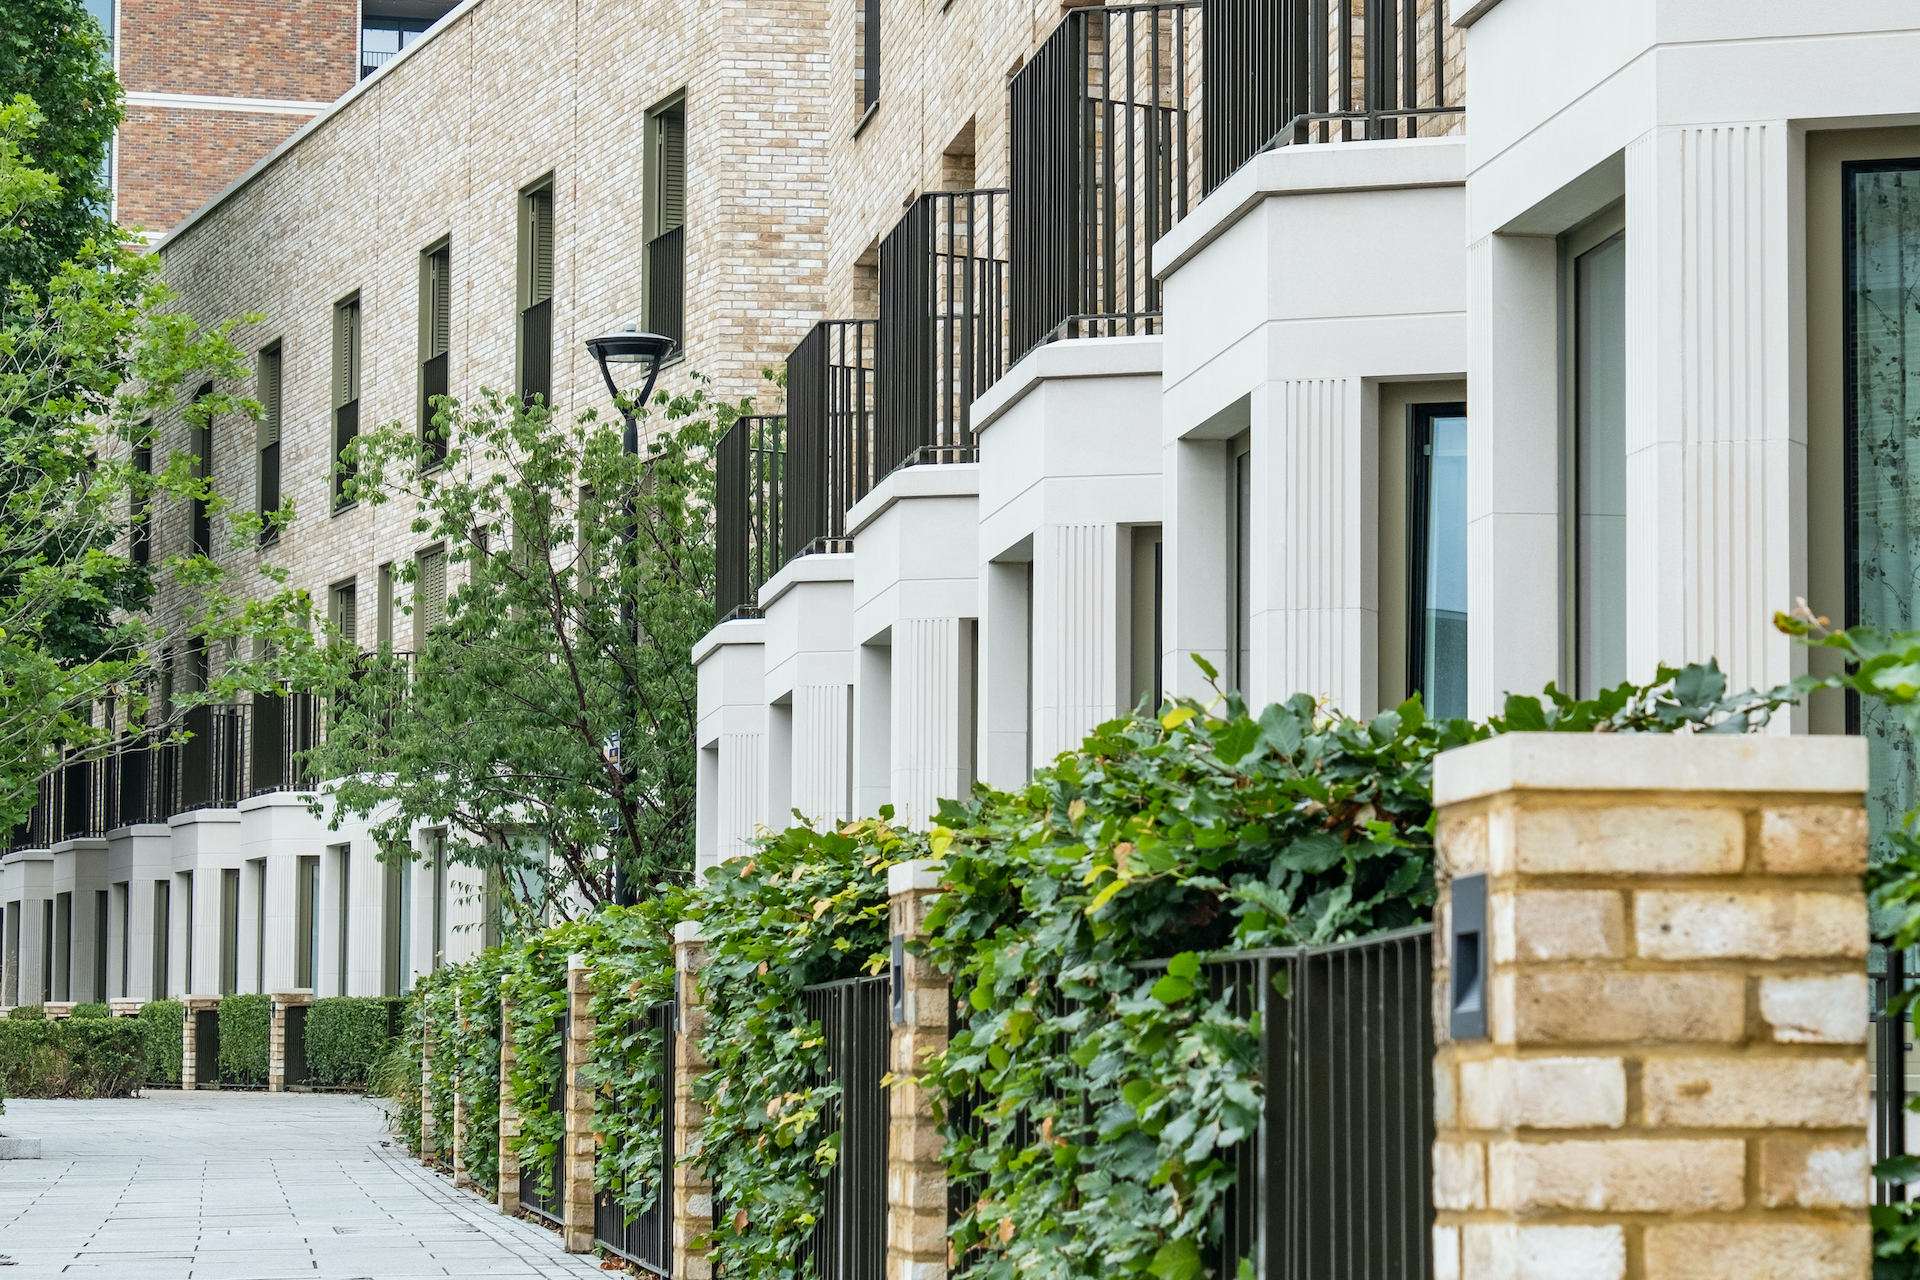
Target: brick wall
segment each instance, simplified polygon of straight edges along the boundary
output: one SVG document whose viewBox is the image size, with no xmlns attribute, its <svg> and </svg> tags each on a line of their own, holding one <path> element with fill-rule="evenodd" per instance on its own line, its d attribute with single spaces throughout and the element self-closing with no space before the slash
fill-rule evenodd
<svg viewBox="0 0 1920 1280">
<path fill-rule="evenodd" d="M 123 226 L 159 233 L 175 225 L 309 121 L 309 116 L 286 113 L 156 107 L 130 104 L 117 138 L 116 215 Z"/>
<path fill-rule="evenodd" d="M 1703 738 L 1513 735 L 1442 756 L 1435 773 L 1444 886 L 1436 958 L 1436 1280 L 1578 1276 L 1585 1280 L 1694 1280 L 1715 1275 L 1861 1279 L 1869 1270 L 1866 1032 L 1865 743 L 1857 738 Z M 1449 929 L 1456 880 L 1487 876 L 1488 1036 L 1452 1041 Z"/>
</svg>

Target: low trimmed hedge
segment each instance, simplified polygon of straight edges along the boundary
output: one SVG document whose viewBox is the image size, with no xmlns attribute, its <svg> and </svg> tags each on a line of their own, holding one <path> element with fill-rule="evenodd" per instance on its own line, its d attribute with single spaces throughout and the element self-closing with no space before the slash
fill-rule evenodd
<svg viewBox="0 0 1920 1280">
<path fill-rule="evenodd" d="M 70 1018 L 108 1018 L 112 1016 L 109 1006 L 103 1003 L 94 1003 L 90 1002 L 76 1004 L 69 1013 Z"/>
<path fill-rule="evenodd" d="M 179 1085 L 181 1078 L 184 1048 L 184 1008 L 177 1000 L 161 1000 L 144 1004 L 134 1020 L 145 1029 L 144 1078 L 148 1085 Z"/>
<path fill-rule="evenodd" d="M 83 1018 L 54 1021 L 10 1018 L 0 1022 L 0 1079 L 8 1096 L 42 1098 L 131 1097 L 145 1079 L 146 1029 L 135 1019 Z"/>
<path fill-rule="evenodd" d="M 240 1086 L 265 1087 L 268 1082 L 270 1064 L 271 998 L 264 994 L 234 994 L 223 997 L 218 1008 L 218 1066 L 221 1083 Z"/>
<path fill-rule="evenodd" d="M 375 1084 L 381 1064 L 385 1061 L 401 1028 L 408 1000 L 403 997 L 330 997 L 317 1000 L 307 1009 L 305 1039 L 308 1084 L 320 1087 L 368 1087 Z"/>
</svg>

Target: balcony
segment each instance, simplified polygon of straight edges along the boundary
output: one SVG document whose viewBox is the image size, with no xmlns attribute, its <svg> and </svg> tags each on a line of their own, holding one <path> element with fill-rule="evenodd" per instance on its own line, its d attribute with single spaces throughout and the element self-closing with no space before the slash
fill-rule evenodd
<svg viewBox="0 0 1920 1280">
<path fill-rule="evenodd" d="M 1012 347 L 1016 359 L 1042 343 L 1062 338 L 1159 333 L 1162 301 L 1150 264 L 1152 244 L 1254 155 L 1278 146 L 1439 135 L 1463 128 L 1461 34 L 1448 26 L 1445 0 L 1169 0 L 1072 11 L 1012 81 Z"/>
<path fill-rule="evenodd" d="M 716 554 L 716 624 L 759 615 L 757 600 L 759 588 L 781 566 L 782 508 L 785 476 L 785 417 L 751 416 L 735 420 L 716 448 L 715 548 Z"/>
</svg>

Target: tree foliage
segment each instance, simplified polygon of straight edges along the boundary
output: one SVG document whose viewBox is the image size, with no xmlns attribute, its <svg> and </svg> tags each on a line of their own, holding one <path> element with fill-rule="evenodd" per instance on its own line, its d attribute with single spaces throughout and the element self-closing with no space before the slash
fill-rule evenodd
<svg viewBox="0 0 1920 1280">
<path fill-rule="evenodd" d="M 691 647 L 713 624 L 712 444 L 746 405 L 715 403 L 702 387 L 685 396 L 659 397 L 649 414 L 659 426 L 643 457 L 623 454 L 619 432 L 589 413 L 571 423 L 488 392 L 471 406 L 447 401 L 438 418 L 446 437 L 444 461 L 399 423 L 362 436 L 354 450 L 352 492 L 363 503 L 410 502 L 416 532 L 442 541 L 449 583 L 444 618 L 413 656 L 410 683 L 397 666 L 381 684 L 367 661 L 341 646 L 317 679 L 334 693 L 335 714 L 327 743 L 313 759 L 338 800 L 336 814 L 377 814 L 379 835 L 396 847 L 420 824 L 448 825 L 452 860 L 498 871 L 531 922 L 569 915 L 613 899 L 616 860 L 641 891 L 687 881 L 693 864 L 697 690 Z M 397 567 L 420 635 L 422 567 L 418 562 Z"/>
</svg>

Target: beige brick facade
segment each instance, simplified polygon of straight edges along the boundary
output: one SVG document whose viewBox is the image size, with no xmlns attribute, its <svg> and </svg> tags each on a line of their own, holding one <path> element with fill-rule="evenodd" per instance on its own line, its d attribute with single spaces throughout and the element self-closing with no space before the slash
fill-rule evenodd
<svg viewBox="0 0 1920 1280">
<path fill-rule="evenodd" d="M 1436 1280 L 1524 1280 L 1567 1276 L 1606 1280 L 1755 1276 L 1861 1280 L 1870 1268 L 1865 898 L 1863 894 L 1865 750 L 1857 738 L 1600 740 L 1575 735 L 1516 735 L 1443 756 L 1435 772 L 1443 887 L 1436 961 Z M 1455 880 L 1487 877 L 1487 1037 L 1450 1040 L 1453 958 L 1447 949 Z"/>
</svg>

